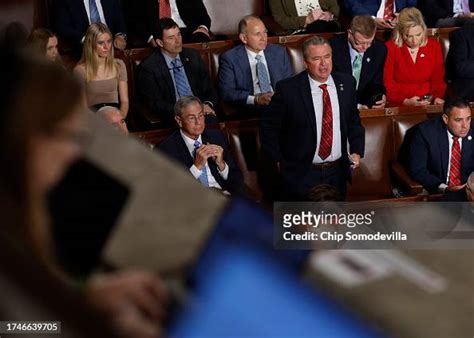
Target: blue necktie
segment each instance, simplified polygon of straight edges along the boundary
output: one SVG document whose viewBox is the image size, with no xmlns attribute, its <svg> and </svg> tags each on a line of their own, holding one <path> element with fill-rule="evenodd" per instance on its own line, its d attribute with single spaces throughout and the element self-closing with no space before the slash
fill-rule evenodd
<svg viewBox="0 0 474 338">
<path fill-rule="evenodd" d="M 101 22 L 101 21 L 98 9 L 95 0 L 89 0 L 89 4 L 90 18 L 91 24 Z"/>
<path fill-rule="evenodd" d="M 202 170 L 202 172 L 198 179 L 204 187 L 209 187 L 209 183 L 207 173 L 207 163 Z M 201 143 L 200 142 L 196 140 L 194 144 L 194 158 L 196 155 L 197 150 L 201 145 Z"/>
<path fill-rule="evenodd" d="M 178 93 L 178 97 L 177 100 L 181 97 L 185 96 L 189 96 L 193 95 L 188 81 L 185 73 L 184 68 L 179 59 L 175 58 L 171 63 L 173 67 L 172 69 L 173 71 L 176 88 Z"/>
<path fill-rule="evenodd" d="M 272 92 L 272 90 L 270 82 L 268 73 L 264 63 L 262 61 L 262 56 L 257 54 L 255 58 L 257 62 L 256 64 L 257 78 L 258 80 L 261 93 L 267 93 Z"/>
</svg>

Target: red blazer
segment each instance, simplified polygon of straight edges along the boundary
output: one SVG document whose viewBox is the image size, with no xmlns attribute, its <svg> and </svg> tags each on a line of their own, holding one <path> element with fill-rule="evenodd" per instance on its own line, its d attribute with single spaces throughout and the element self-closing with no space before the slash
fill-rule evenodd
<svg viewBox="0 0 474 338">
<path fill-rule="evenodd" d="M 387 92 L 388 105 L 393 106 L 399 106 L 403 104 L 403 99 L 415 96 L 421 96 L 427 94 L 431 94 L 435 97 L 444 98 L 446 87 L 444 80 L 445 71 L 443 58 L 440 43 L 434 39 L 428 37 L 428 42 L 424 47 L 420 47 L 417 54 L 416 63 L 414 63 L 411 57 L 407 46 L 397 47 L 392 39 L 386 42 L 387 50 L 387 56 L 384 68 L 384 82 Z"/>
</svg>

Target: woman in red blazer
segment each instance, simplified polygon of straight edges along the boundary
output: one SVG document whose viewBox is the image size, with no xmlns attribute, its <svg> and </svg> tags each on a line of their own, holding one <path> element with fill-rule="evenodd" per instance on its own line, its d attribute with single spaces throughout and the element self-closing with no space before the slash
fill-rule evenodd
<svg viewBox="0 0 474 338">
<path fill-rule="evenodd" d="M 398 23 L 393 32 L 393 36 L 386 44 L 388 51 L 384 69 L 384 82 L 387 92 L 387 103 L 392 106 L 442 104 L 446 88 L 444 80 L 444 63 L 440 44 L 437 40 L 427 37 L 427 29 L 420 11 L 415 8 L 405 8 L 400 12 Z"/>
</svg>

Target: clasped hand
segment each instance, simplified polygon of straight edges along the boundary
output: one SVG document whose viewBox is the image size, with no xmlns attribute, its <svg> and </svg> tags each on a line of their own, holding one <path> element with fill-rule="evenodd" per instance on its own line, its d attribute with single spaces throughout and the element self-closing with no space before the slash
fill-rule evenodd
<svg viewBox="0 0 474 338">
<path fill-rule="evenodd" d="M 197 149 L 194 164 L 199 170 L 203 170 L 208 159 L 210 158 L 214 160 L 220 171 L 224 170 L 225 164 L 223 157 L 223 149 L 221 146 L 213 144 L 205 144 Z"/>
</svg>

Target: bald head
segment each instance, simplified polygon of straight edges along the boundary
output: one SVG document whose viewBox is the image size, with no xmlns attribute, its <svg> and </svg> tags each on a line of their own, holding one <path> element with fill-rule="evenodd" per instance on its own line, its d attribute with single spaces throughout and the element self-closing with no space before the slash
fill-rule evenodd
<svg viewBox="0 0 474 338">
<path fill-rule="evenodd" d="M 125 120 L 122 116 L 120 111 L 116 108 L 115 107 L 105 106 L 98 110 L 97 113 L 100 116 L 106 121 L 125 134 L 128 134 L 128 129 Z"/>
</svg>

